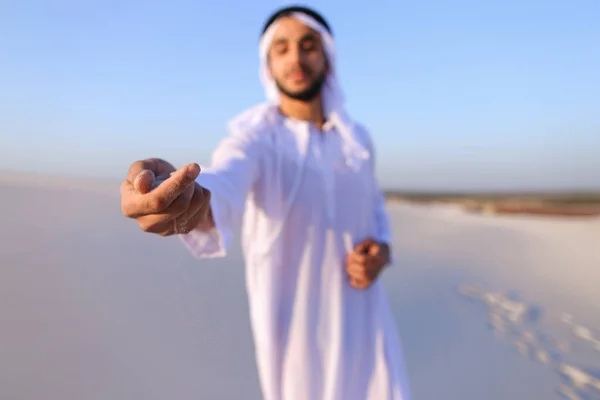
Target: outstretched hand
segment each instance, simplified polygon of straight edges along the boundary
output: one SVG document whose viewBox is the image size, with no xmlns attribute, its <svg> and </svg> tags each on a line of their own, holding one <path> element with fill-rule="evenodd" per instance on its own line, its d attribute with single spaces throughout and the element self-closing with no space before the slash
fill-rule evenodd
<svg viewBox="0 0 600 400">
<path fill-rule="evenodd" d="M 375 281 L 383 269 L 390 261 L 389 249 L 388 245 L 378 242 L 371 238 L 368 238 L 357 245 L 351 253 L 346 256 L 346 270 L 349 276 L 349 282 L 354 288 L 361 289 L 366 289 Z"/>
<path fill-rule="evenodd" d="M 129 169 L 128 175 L 121 186 L 121 206 L 123 215 L 136 221 L 143 231 L 165 236 L 188 233 L 195 228 L 207 229 L 213 226 L 210 210 L 210 192 L 195 182 L 200 172 L 200 166 L 194 162 L 176 170 L 170 163 L 160 159 L 153 158 L 133 163 Z"/>
</svg>

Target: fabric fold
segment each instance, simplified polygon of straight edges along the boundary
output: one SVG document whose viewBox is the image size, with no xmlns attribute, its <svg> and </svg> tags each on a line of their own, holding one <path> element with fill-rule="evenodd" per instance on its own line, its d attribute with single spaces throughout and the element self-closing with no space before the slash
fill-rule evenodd
<svg viewBox="0 0 600 400">
<path fill-rule="evenodd" d="M 233 234 L 231 217 L 232 219 L 231 207 L 232 199 L 226 195 L 227 191 L 219 181 L 219 176 L 215 172 L 211 172 L 209 168 L 202 168 L 202 172 L 198 177 L 196 181 L 199 185 L 207 189 L 211 192 L 211 212 L 215 226 L 211 229 L 207 231 L 196 229 L 187 234 L 179 235 L 180 238 L 194 257 L 199 258 L 214 258 L 223 257 L 227 255 Z"/>
</svg>

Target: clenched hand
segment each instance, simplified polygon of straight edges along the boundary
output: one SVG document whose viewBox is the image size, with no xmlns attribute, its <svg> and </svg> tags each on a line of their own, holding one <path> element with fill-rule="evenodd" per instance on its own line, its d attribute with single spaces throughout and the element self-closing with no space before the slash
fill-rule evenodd
<svg viewBox="0 0 600 400">
<path fill-rule="evenodd" d="M 210 192 L 195 182 L 201 168 L 195 163 L 189 164 L 177 170 L 170 164 L 163 160 L 154 158 L 133 163 L 129 169 L 128 176 L 121 185 L 121 206 L 123 215 L 136 221 L 143 231 L 165 236 L 188 233 L 195 228 L 208 229 L 214 225 L 210 211 Z"/>
<path fill-rule="evenodd" d="M 349 282 L 354 288 L 361 289 L 365 289 L 371 285 L 376 279 L 385 266 L 390 262 L 389 248 L 387 244 L 379 243 L 370 237 L 357 245 L 351 253 L 346 256 L 346 270 L 349 276 Z"/>
</svg>

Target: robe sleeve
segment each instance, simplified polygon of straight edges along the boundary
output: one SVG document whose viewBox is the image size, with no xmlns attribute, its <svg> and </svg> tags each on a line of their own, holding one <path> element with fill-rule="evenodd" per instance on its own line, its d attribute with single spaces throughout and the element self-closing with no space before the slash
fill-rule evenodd
<svg viewBox="0 0 600 400">
<path fill-rule="evenodd" d="M 373 202 L 374 216 L 376 224 L 377 236 L 375 239 L 379 242 L 385 243 L 389 245 L 391 250 L 393 235 L 388 212 L 387 212 L 385 196 L 380 186 L 377 178 L 375 174 L 376 155 L 375 149 L 370 134 L 365 128 L 361 126 L 367 145 L 369 152 L 371 155 L 371 168 L 372 174 L 371 178 L 373 182 Z"/>
<path fill-rule="evenodd" d="M 389 257 L 389 262 L 388 266 L 392 266 L 396 262 L 393 252 L 393 247 L 392 243 L 393 239 L 393 233 L 391 228 L 391 224 L 388 212 L 386 206 L 385 196 L 381 188 L 375 175 L 375 154 L 372 144 L 371 146 L 372 168 L 373 174 L 372 178 L 374 187 L 373 196 L 377 234 L 376 241 L 387 244 L 390 252 Z"/>
<path fill-rule="evenodd" d="M 391 225 L 386 206 L 385 196 L 379 185 L 377 178 L 373 175 L 374 189 L 374 200 L 375 218 L 377 230 L 377 241 L 385 243 L 391 247 L 393 237 L 392 234 Z"/>
<path fill-rule="evenodd" d="M 261 148 L 261 144 L 255 135 L 236 133 L 230 135 L 223 140 L 213 153 L 211 167 L 202 168 L 196 182 L 211 192 L 211 211 L 215 226 L 207 231 L 196 229 L 187 234 L 179 235 L 187 249 L 197 258 L 213 258 L 226 256 L 235 229 L 241 226 L 246 199 L 256 179 Z"/>
<path fill-rule="evenodd" d="M 391 247 L 393 237 L 388 213 L 386 207 L 385 196 L 381 189 L 377 185 L 376 192 L 374 201 L 375 203 L 375 217 L 377 228 L 377 241 L 382 242 L 387 244 Z"/>
</svg>

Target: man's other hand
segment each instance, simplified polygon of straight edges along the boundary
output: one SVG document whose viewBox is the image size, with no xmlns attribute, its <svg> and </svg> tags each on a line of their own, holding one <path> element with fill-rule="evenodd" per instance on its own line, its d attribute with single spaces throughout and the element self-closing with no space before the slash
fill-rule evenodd
<svg viewBox="0 0 600 400">
<path fill-rule="evenodd" d="M 366 289 L 376 280 L 382 270 L 390 261 L 389 249 L 388 244 L 380 243 L 371 238 L 368 238 L 357 245 L 351 253 L 346 256 L 346 269 L 349 276 L 349 282 L 354 288 L 361 289 Z"/>
</svg>

